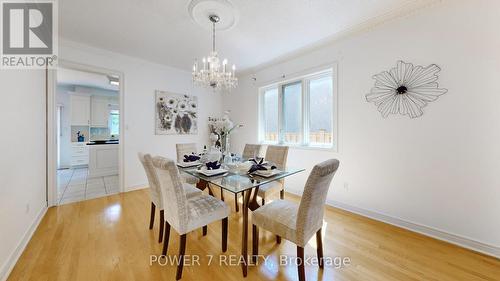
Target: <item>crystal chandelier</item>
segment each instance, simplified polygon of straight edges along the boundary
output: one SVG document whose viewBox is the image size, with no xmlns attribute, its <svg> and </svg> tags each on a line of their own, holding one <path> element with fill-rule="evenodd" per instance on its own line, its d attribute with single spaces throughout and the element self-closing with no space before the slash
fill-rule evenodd
<svg viewBox="0 0 500 281">
<path fill-rule="evenodd" d="M 208 19 L 212 22 L 213 30 L 212 52 L 208 58 L 203 57 L 201 68 L 196 59 L 193 68 L 192 76 L 194 84 L 200 86 L 211 87 L 216 90 L 228 90 L 236 88 L 238 80 L 235 76 L 235 66 L 233 63 L 231 71 L 227 69 L 228 62 L 226 58 L 223 60 L 221 65 L 216 49 L 215 32 L 215 25 L 219 22 L 220 18 L 216 15 L 210 15 Z"/>
</svg>

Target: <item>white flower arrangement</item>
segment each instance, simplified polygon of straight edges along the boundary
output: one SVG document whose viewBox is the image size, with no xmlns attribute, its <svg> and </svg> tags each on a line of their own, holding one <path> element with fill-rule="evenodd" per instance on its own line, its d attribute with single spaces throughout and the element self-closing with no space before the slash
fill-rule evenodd
<svg viewBox="0 0 500 281">
<path fill-rule="evenodd" d="M 220 118 L 213 118 L 209 117 L 209 122 L 208 122 L 211 134 L 215 134 L 217 137 L 216 146 L 220 147 L 224 152 L 228 147 L 228 137 L 234 130 L 244 126 L 241 124 L 236 124 L 236 126 L 229 116 L 230 111 L 225 111 L 223 116 Z"/>
<path fill-rule="evenodd" d="M 235 129 L 243 126 L 244 125 L 240 124 L 235 125 L 229 116 L 230 111 L 225 111 L 223 117 L 221 118 L 209 118 L 209 124 L 210 130 L 211 132 L 216 134 L 219 136 L 226 136 L 230 134 Z"/>
</svg>

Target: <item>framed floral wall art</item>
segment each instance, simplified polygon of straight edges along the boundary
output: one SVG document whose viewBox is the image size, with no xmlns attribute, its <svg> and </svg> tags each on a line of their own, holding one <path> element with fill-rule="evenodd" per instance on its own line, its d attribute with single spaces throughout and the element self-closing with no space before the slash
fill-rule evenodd
<svg viewBox="0 0 500 281">
<path fill-rule="evenodd" d="M 198 120 L 198 104 L 197 97 L 188 95 L 175 94 L 157 90 L 155 94 L 155 135 L 188 134 L 197 134 L 198 132 L 197 124 Z"/>
</svg>

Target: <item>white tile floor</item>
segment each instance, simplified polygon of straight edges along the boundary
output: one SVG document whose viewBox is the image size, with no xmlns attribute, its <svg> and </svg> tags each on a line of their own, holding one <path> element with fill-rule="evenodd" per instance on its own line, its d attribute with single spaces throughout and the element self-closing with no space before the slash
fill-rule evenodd
<svg viewBox="0 0 500 281">
<path fill-rule="evenodd" d="M 81 168 L 77 169 L 57 170 L 58 192 L 58 200 L 59 204 L 63 204 L 101 197 L 120 192 L 119 187 L 119 180 L 118 175 L 88 178 L 88 168 Z"/>
</svg>

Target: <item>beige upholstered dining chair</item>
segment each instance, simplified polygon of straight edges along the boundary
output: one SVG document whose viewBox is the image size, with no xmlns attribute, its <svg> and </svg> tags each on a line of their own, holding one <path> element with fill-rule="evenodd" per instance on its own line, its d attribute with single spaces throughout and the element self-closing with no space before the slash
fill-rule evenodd
<svg viewBox="0 0 500 281">
<path fill-rule="evenodd" d="M 242 158 L 247 159 L 255 157 L 260 155 L 260 153 L 262 145 L 258 144 L 245 144 L 245 146 L 242 154 Z"/>
<path fill-rule="evenodd" d="M 163 238 L 164 224 L 164 206 L 161 194 L 158 178 L 152 162 L 152 158 L 150 154 L 146 154 L 138 153 L 139 159 L 145 171 L 149 184 L 149 190 L 151 201 L 151 209 L 149 229 L 152 229 L 154 224 L 155 210 L 157 206 L 160 211 L 159 239 L 159 243 L 161 243 Z M 188 184 L 184 184 L 183 187 L 185 190 L 187 197 L 191 198 L 202 194 L 201 190 Z"/>
<path fill-rule="evenodd" d="M 253 158 L 260 155 L 262 145 L 258 144 L 245 144 L 245 146 L 242 154 L 242 158 L 245 159 Z M 235 193 L 234 195 L 235 205 L 235 209 L 237 213 L 239 210 L 238 197 L 238 193 Z"/>
<path fill-rule="evenodd" d="M 193 153 L 197 153 L 197 147 L 195 143 L 178 143 L 180 144 L 176 144 L 177 162 L 179 163 L 183 162 L 184 158 L 184 155 L 189 155 Z M 196 177 L 183 173 L 181 175 L 181 179 L 187 183 L 192 184 L 197 184 L 198 180 Z"/>
<path fill-rule="evenodd" d="M 265 160 L 275 165 L 278 169 L 283 170 L 286 168 L 287 159 L 289 147 L 287 146 L 280 146 L 268 145 L 265 156 Z M 280 199 L 284 199 L 284 180 L 280 180 L 278 181 L 273 181 L 269 183 L 263 185 L 259 187 L 258 195 L 262 200 L 262 205 L 264 205 L 266 200 L 270 195 L 275 193 L 279 191 L 280 193 Z"/>
<path fill-rule="evenodd" d="M 172 160 L 158 156 L 153 158 L 153 164 L 157 173 L 163 202 L 165 202 L 165 234 L 162 255 L 167 254 L 171 226 L 180 234 L 180 243 L 178 259 L 179 262 L 177 270 L 176 279 L 179 280 L 182 276 L 183 265 L 186 243 L 186 235 L 191 231 L 206 225 L 217 220 L 222 220 L 222 251 L 225 252 L 227 248 L 228 217 L 230 213 L 230 208 L 222 201 L 212 196 L 204 194 L 190 198 L 186 197 L 186 192 L 182 184 L 177 166 Z"/>
<path fill-rule="evenodd" d="M 328 191 L 333 177 L 339 166 L 339 161 L 336 159 L 330 159 L 314 166 L 307 180 L 301 200 L 299 205 L 285 200 L 276 200 L 259 208 L 253 212 L 252 221 L 253 256 L 258 255 L 258 245 L 259 227 L 272 232 L 296 244 L 297 248 L 298 266 L 298 275 L 300 281 L 305 281 L 304 254 L 304 247 L 312 236 L 316 233 L 317 247 L 317 254 L 320 268 L 323 268 L 323 252 L 321 232 L 321 228 L 323 223 L 324 207 Z"/>
</svg>

